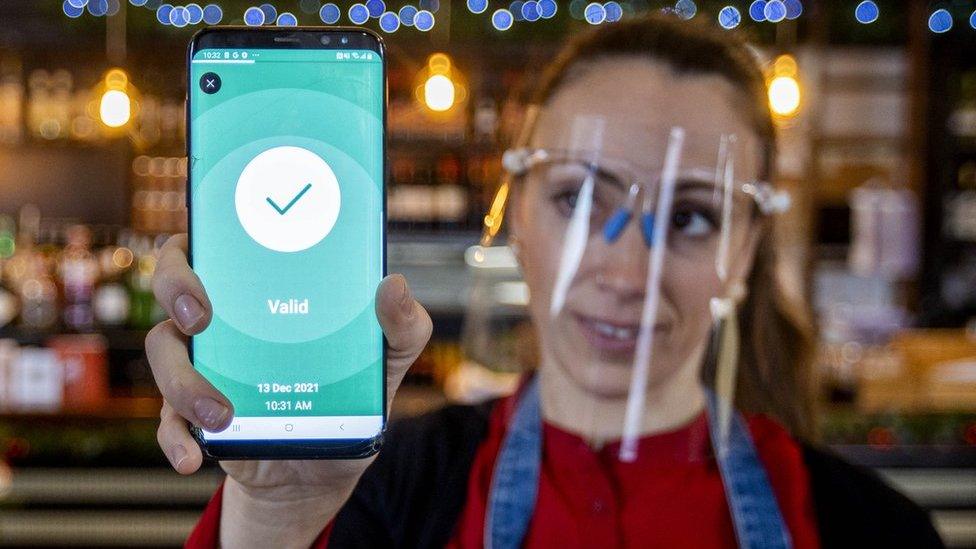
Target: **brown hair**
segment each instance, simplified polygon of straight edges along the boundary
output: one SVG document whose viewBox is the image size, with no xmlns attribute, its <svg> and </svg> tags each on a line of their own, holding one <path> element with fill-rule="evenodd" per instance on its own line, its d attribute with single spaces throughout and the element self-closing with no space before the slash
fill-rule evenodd
<svg viewBox="0 0 976 549">
<path fill-rule="evenodd" d="M 616 56 L 641 56 L 668 64 L 677 74 L 717 74 L 727 79 L 740 90 L 748 102 L 748 121 L 764 145 L 763 178 L 770 179 L 775 152 L 775 128 L 766 98 L 765 78 L 755 58 L 743 41 L 734 34 L 703 23 L 681 20 L 673 16 L 654 14 L 596 28 L 571 40 L 545 72 L 533 100 L 536 105 L 544 105 L 560 86 L 573 76 L 573 69 L 583 62 Z M 773 223 L 763 220 L 762 233 L 753 267 L 748 279 L 748 295 L 739 310 L 741 337 L 736 399 L 740 408 L 750 411 L 766 413 L 780 420 L 794 435 L 811 439 L 813 435 L 813 395 L 810 372 L 813 346 L 813 330 L 804 304 L 790 302 L 783 294 L 775 273 L 777 263 Z M 705 383 L 711 387 L 714 380 L 714 361 L 708 360 L 703 371 Z"/>
</svg>

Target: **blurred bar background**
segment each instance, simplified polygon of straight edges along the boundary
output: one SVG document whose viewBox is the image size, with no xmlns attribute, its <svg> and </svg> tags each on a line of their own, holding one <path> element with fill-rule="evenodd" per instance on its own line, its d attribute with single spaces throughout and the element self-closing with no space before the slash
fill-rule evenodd
<svg viewBox="0 0 976 549">
<path fill-rule="evenodd" d="M 506 248 L 492 249 L 488 262 L 470 259 L 500 173 L 500 155 L 522 123 L 527 91 L 565 37 L 589 27 L 661 8 L 745 33 L 764 62 L 781 139 L 777 183 L 793 191 L 795 206 L 783 222 L 783 273 L 791 291 L 812 301 L 820 334 L 817 373 L 821 440 L 854 462 L 878 469 L 884 477 L 931 511 L 948 546 L 976 548 L 976 55 L 976 1 L 941 2 L 772 0 L 768 1 L 497 1 L 369 0 L 370 13 L 397 12 L 400 25 L 382 28 L 375 16 L 364 24 L 383 33 L 389 47 L 389 271 L 404 273 L 435 319 L 435 335 L 399 394 L 393 414 L 416 414 L 447 402 L 483 399 L 512 389 L 514 372 L 532 361 L 524 309 L 526 294 Z M 164 316 L 149 291 L 156 250 L 168 236 L 186 229 L 184 114 L 186 42 L 205 24 L 242 24 L 245 8 L 260 6 L 267 24 L 349 24 L 349 2 L 216 0 L 205 4 L 172 5 L 155 0 L 4 0 L 0 10 L 0 546 L 179 547 L 221 477 L 215 466 L 186 479 L 171 472 L 154 439 L 160 403 L 142 350 L 146 331 Z M 487 292 L 471 293 L 474 276 L 490 281 Z M 409 6 L 432 14 L 430 21 L 412 20 Z"/>
</svg>

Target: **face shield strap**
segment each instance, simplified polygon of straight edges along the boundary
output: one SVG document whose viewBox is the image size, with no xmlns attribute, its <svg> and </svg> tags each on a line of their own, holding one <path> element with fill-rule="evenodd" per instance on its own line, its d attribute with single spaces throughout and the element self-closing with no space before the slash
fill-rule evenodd
<svg viewBox="0 0 976 549">
<path fill-rule="evenodd" d="M 644 412 L 646 394 L 660 295 L 661 279 L 666 250 L 667 226 L 672 208 L 674 193 L 685 135 L 684 129 L 675 127 L 670 132 L 653 226 L 653 244 L 651 248 L 643 308 L 639 328 L 633 369 L 626 407 L 619 458 L 626 463 L 636 461 L 638 444 Z"/>
</svg>

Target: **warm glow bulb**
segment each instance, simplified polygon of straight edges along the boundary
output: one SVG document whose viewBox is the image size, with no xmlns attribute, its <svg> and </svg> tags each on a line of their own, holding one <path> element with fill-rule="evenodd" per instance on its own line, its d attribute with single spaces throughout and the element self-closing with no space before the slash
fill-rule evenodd
<svg viewBox="0 0 976 549">
<path fill-rule="evenodd" d="M 105 125 L 113 128 L 117 128 L 123 126 L 130 121 L 131 113 L 131 101 L 129 97 L 125 92 L 118 90 L 108 90 L 102 96 L 100 103 L 99 112 L 101 120 Z"/>
<path fill-rule="evenodd" d="M 434 111 L 442 112 L 451 108 L 455 101 L 455 86 L 451 79 L 442 74 L 436 74 L 429 77 L 424 84 L 424 99 L 427 107 Z"/>
<path fill-rule="evenodd" d="M 768 93 L 770 107 L 774 114 L 781 116 L 790 116 L 796 113 L 800 106 L 801 92 L 799 84 L 795 78 L 790 76 L 780 76 L 773 79 L 769 86 Z"/>
</svg>

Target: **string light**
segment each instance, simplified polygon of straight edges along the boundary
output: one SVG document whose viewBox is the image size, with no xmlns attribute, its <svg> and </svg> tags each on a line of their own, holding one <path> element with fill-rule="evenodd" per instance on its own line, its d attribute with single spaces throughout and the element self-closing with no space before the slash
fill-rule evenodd
<svg viewBox="0 0 976 549">
<path fill-rule="evenodd" d="M 952 29 L 953 23 L 951 13 L 945 9 L 936 9 L 930 16 L 928 22 L 929 29 L 933 32 L 939 34 L 947 32 Z"/>
<path fill-rule="evenodd" d="M 219 6 L 215 4 L 210 4 L 203 8 L 203 21 L 209 25 L 216 25 L 222 20 L 223 12 Z"/>
<path fill-rule="evenodd" d="M 802 4 L 800 0 L 783 0 L 784 5 L 786 9 L 786 19 L 791 20 L 795 20 L 799 18 L 802 14 L 803 10 Z"/>
<path fill-rule="evenodd" d="M 497 30 L 502 31 L 508 30 L 512 25 L 514 21 L 514 18 L 509 10 L 502 8 L 496 10 L 493 13 L 491 19 L 493 27 Z"/>
<path fill-rule="evenodd" d="M 260 26 L 265 23 L 266 19 L 264 11 L 259 7 L 252 6 L 245 10 L 243 19 L 247 26 Z"/>
<path fill-rule="evenodd" d="M 81 16 L 84 11 L 84 7 L 77 7 L 72 4 L 70 0 L 64 0 L 63 5 L 63 11 L 67 17 L 72 18 L 77 18 Z"/>
<path fill-rule="evenodd" d="M 610 23 L 619 21 L 623 15 L 623 10 L 620 4 L 614 0 L 610 0 L 603 5 L 606 14 L 605 21 Z"/>
<path fill-rule="evenodd" d="M 768 0 L 764 9 L 764 15 L 767 21 L 774 23 L 782 22 L 786 17 L 786 8 L 782 0 Z"/>
<path fill-rule="evenodd" d="M 278 14 L 276 8 L 272 4 L 268 3 L 264 3 L 259 6 L 264 15 L 264 22 L 270 23 L 276 21 Z"/>
<path fill-rule="evenodd" d="M 98 17 L 106 15 L 108 11 L 108 0 L 90 0 L 87 5 L 87 8 L 90 14 Z"/>
<path fill-rule="evenodd" d="M 487 10 L 488 4 L 488 0 L 466 0 L 466 6 L 470 12 L 476 14 L 480 14 Z"/>
<path fill-rule="evenodd" d="M 385 11 L 379 18 L 379 25 L 382 30 L 388 33 L 392 33 L 399 29 L 400 25 L 400 20 L 396 13 L 391 11 Z"/>
<path fill-rule="evenodd" d="M 741 22 L 741 14 L 737 8 L 730 5 L 731 6 L 726 6 L 720 10 L 718 17 L 719 25 L 726 29 L 735 29 Z"/>
<path fill-rule="evenodd" d="M 283 12 L 277 16 L 276 25 L 281 27 L 290 26 L 297 26 L 298 23 L 297 18 L 295 15 L 289 12 Z"/>
<path fill-rule="evenodd" d="M 399 18 L 402 25 L 410 27 L 414 25 L 414 18 L 418 12 L 417 8 L 411 5 L 406 5 L 401 7 L 398 13 Z"/>
<path fill-rule="evenodd" d="M 597 2 L 592 2 L 585 7 L 584 14 L 585 20 L 592 25 L 598 25 L 604 22 L 606 18 L 606 10 L 604 6 Z"/>
<path fill-rule="evenodd" d="M 370 18 L 379 18 L 386 10 L 386 6 L 384 0 L 367 0 L 366 7 L 369 13 Z"/>
<path fill-rule="evenodd" d="M 537 2 L 534 0 L 527 0 L 522 6 L 521 12 L 523 17 L 526 21 L 533 22 L 538 20 L 541 16 L 540 16 Z"/>
<path fill-rule="evenodd" d="M 322 5 L 319 11 L 319 16 L 322 22 L 329 25 L 336 24 L 339 20 L 341 16 L 341 12 L 338 6 L 333 3 L 327 3 Z"/>
<path fill-rule="evenodd" d="M 427 10 L 420 10 L 414 17 L 414 25 L 417 30 L 424 32 L 426 32 L 432 29 L 435 23 L 434 14 Z"/>
<path fill-rule="evenodd" d="M 348 16 L 351 22 L 355 24 L 364 24 L 369 18 L 369 12 L 365 5 L 361 3 L 355 3 L 348 9 Z"/>
<path fill-rule="evenodd" d="M 78 9 L 85 8 L 87 5 L 89 0 L 67 0 L 64 2 L 74 8 Z"/>
<path fill-rule="evenodd" d="M 749 14 L 753 21 L 758 22 L 762 22 L 766 20 L 765 11 L 767 3 L 765 0 L 754 0 L 750 5 L 749 10 Z"/>
<path fill-rule="evenodd" d="M 173 6 L 169 4 L 162 4 L 156 11 L 157 20 L 162 24 L 166 25 L 170 24 L 170 13 L 173 9 Z M 246 19 L 246 12 L 245 14 L 245 21 Z"/>
<path fill-rule="evenodd" d="M 195 3 L 191 3 L 186 5 L 186 9 L 188 14 L 188 20 L 189 24 L 194 25 L 199 24 L 203 19 L 203 11 L 202 7 Z"/>
<path fill-rule="evenodd" d="M 558 10 L 558 6 L 555 0 L 538 0 L 538 5 L 540 14 L 543 19 L 549 19 L 555 16 Z"/>
<path fill-rule="evenodd" d="M 689 20 L 695 16 L 697 12 L 697 6 L 693 0 L 677 0 L 674 6 L 674 13 L 680 18 L 684 20 Z"/>
<path fill-rule="evenodd" d="M 879 17 L 880 12 L 876 3 L 869 0 L 865 0 L 858 4 L 855 9 L 855 17 L 858 22 L 862 24 L 869 24 L 875 22 Z"/>
</svg>

